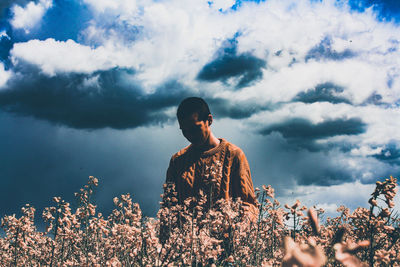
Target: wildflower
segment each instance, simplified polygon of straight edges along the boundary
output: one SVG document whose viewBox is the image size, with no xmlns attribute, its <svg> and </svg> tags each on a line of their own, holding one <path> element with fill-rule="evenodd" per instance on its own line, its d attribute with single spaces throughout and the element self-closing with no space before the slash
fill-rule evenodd
<svg viewBox="0 0 400 267">
<path fill-rule="evenodd" d="M 381 217 L 388 217 L 392 214 L 391 213 L 388 208 L 384 208 L 384 210 L 383 208 L 379 215 Z"/>
<path fill-rule="evenodd" d="M 118 267 L 122 266 L 121 262 L 115 257 L 114 257 L 108 261 L 107 262 L 107 266 L 114 267 Z"/>
<path fill-rule="evenodd" d="M 395 228 L 393 226 L 389 225 L 385 225 L 382 227 L 386 230 L 385 231 L 391 232 L 395 230 Z"/>
<path fill-rule="evenodd" d="M 301 205 L 299 204 L 301 204 L 299 200 L 296 200 L 295 204 L 292 206 L 292 209 L 295 209 Z"/>
<path fill-rule="evenodd" d="M 390 262 L 390 253 L 387 251 L 380 249 L 382 250 L 377 250 L 374 258 L 379 262 L 386 264 L 389 264 Z"/>
<path fill-rule="evenodd" d="M 113 200 L 114 205 L 117 206 L 119 201 L 120 200 L 116 197 L 114 197 Z"/>
</svg>

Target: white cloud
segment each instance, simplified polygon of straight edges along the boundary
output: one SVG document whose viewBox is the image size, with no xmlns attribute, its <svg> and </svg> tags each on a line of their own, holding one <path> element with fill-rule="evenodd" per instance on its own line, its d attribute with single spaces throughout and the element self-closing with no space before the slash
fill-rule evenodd
<svg viewBox="0 0 400 267">
<path fill-rule="evenodd" d="M 38 24 L 47 10 L 52 7 L 52 0 L 41 0 L 37 3 L 32 1 L 28 3 L 24 8 L 18 5 L 14 5 L 12 8 L 13 17 L 11 21 L 12 26 L 17 29 L 24 29 L 27 33 Z"/>
<path fill-rule="evenodd" d="M 225 11 L 230 8 L 234 5 L 236 1 L 234 0 L 215 0 L 213 1 L 209 1 L 211 7 L 216 9 L 219 10 Z"/>
<path fill-rule="evenodd" d="M 23 43 L 16 43 L 11 52 L 13 61 L 16 65 L 21 60 L 34 64 L 40 67 L 43 72 L 49 75 L 54 75 L 58 73 L 76 72 L 89 73 L 99 70 L 109 69 L 118 66 L 116 58 L 104 47 L 92 48 L 88 46 L 82 45 L 72 40 L 62 41 L 57 41 L 51 38 L 43 41 L 33 40 Z"/>
<path fill-rule="evenodd" d="M 95 75 L 95 76 L 87 78 L 84 79 L 81 85 L 81 89 L 90 88 L 95 88 L 100 90 L 101 87 L 99 83 L 99 75 Z"/>
<path fill-rule="evenodd" d="M 125 14 L 129 13 L 132 14 L 136 11 L 137 7 L 136 1 L 134 0 L 117 0 L 119 1 L 111 0 L 83 0 L 83 2 L 90 5 L 95 11 L 100 13 L 109 12 L 116 12 Z"/>
<path fill-rule="evenodd" d="M 372 148 L 369 146 L 365 146 L 365 145 L 357 148 L 353 148 L 351 151 L 351 154 L 357 156 L 364 156 L 362 157 L 368 156 L 372 156 L 378 154 L 380 154 L 382 151 L 383 147 Z"/>
</svg>

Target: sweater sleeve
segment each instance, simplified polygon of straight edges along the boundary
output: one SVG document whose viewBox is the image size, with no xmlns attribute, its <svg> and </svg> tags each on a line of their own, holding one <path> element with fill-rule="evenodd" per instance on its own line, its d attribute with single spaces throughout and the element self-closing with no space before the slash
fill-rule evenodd
<svg viewBox="0 0 400 267">
<path fill-rule="evenodd" d="M 239 151 L 235 157 L 233 163 L 232 175 L 233 197 L 235 198 L 240 197 L 243 202 L 243 207 L 245 212 L 251 219 L 255 219 L 258 213 L 257 204 L 252 180 L 249 165 L 247 159 L 243 151 L 239 150 Z"/>
<path fill-rule="evenodd" d="M 165 182 L 163 186 L 164 189 L 162 202 L 159 213 L 160 218 L 159 239 L 159 240 L 163 245 L 169 237 L 170 235 L 170 230 L 171 226 L 168 220 L 168 212 L 164 211 L 165 208 L 169 209 L 173 204 L 171 200 L 172 195 L 170 190 L 174 183 L 175 184 L 176 174 L 175 176 L 176 171 L 175 169 L 173 157 L 171 157 L 171 158 L 168 169 L 167 168 L 166 178 Z"/>
<path fill-rule="evenodd" d="M 167 169 L 165 185 L 166 185 L 166 188 L 171 188 L 173 185 L 175 193 L 174 195 L 178 200 L 179 201 L 175 204 L 182 204 L 184 199 L 183 198 L 183 193 L 182 184 L 178 178 L 179 168 L 179 162 L 177 162 L 177 159 L 174 154 L 171 158 L 168 169 Z M 165 191 L 164 189 L 164 193 L 165 195 Z"/>
<path fill-rule="evenodd" d="M 170 198 L 174 196 L 180 198 L 178 197 L 179 193 L 179 186 L 177 182 L 176 176 L 177 172 L 173 156 L 170 161 L 169 166 L 167 170 L 165 184 L 164 182 L 163 188 L 164 186 L 164 191 L 163 196 L 164 196 L 163 201 L 164 205 L 163 203 L 162 207 L 166 206 L 165 205 L 166 198 Z M 169 205 L 173 204 L 169 201 Z M 173 193 L 174 190 L 177 193 Z"/>
<path fill-rule="evenodd" d="M 171 157 L 168 169 L 167 168 L 166 179 L 165 183 L 167 184 L 168 183 L 173 183 L 175 182 L 176 170 L 174 164 L 173 157 Z"/>
</svg>

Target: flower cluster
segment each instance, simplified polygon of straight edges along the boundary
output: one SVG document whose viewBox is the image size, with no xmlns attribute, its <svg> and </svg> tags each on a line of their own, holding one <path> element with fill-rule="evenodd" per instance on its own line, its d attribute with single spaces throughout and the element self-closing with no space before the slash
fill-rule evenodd
<svg viewBox="0 0 400 267">
<path fill-rule="evenodd" d="M 22 208 L 22 215 L 19 219 L 14 215 L 4 217 L 1 221 L 1 226 L 5 234 L 0 238 L 0 266 L 340 266 L 400 266 L 400 236 L 399 219 L 393 215 L 394 204 L 393 199 L 397 190 L 397 180 L 392 177 L 376 184 L 376 188 L 369 201 L 370 209 L 359 208 L 351 212 L 348 208 L 341 206 L 337 211 L 341 214 L 334 218 L 327 218 L 324 224 L 319 223 L 324 210 L 302 206 L 298 199 L 293 205 L 281 205 L 275 197 L 274 190 L 271 186 L 262 186 L 261 190 L 256 188 L 259 212 L 256 220 L 247 217 L 240 199 L 227 201 L 222 199 L 215 202 L 210 209 L 207 192 L 200 192 L 197 198 L 191 197 L 179 204 L 173 183 L 165 185 L 160 209 L 156 218 L 143 217 L 139 205 L 133 202 L 129 193 L 113 199 L 115 208 L 107 218 L 96 212 L 97 206 L 93 204 L 92 194 L 99 181 L 91 176 L 87 185 L 75 194 L 78 204 L 75 210 L 71 209 L 70 204 L 58 197 L 53 198 L 54 206 L 46 208 L 43 212 L 42 217 L 47 226 L 44 232 L 38 231 L 34 223 L 35 209 L 28 205 Z M 210 170 L 210 175 L 217 175 L 216 170 Z"/>
</svg>

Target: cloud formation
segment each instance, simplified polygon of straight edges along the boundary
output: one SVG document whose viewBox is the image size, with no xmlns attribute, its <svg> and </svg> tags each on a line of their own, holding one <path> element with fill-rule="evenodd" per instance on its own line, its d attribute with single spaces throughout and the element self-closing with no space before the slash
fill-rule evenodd
<svg viewBox="0 0 400 267">
<path fill-rule="evenodd" d="M 134 84 L 124 84 L 124 76 L 132 75 L 132 71 L 125 69 L 113 69 L 106 71 L 99 71 L 90 75 L 78 74 L 59 75 L 54 77 L 49 77 L 45 75 L 35 75 L 30 79 L 16 80 L 10 81 L 12 89 L 0 91 L 0 108 L 5 111 L 23 115 L 27 115 L 42 119 L 58 124 L 80 129 L 92 129 L 109 127 L 119 129 L 134 128 L 139 126 L 156 124 L 168 120 L 168 116 L 161 111 L 166 108 L 177 105 L 187 94 L 180 84 L 176 82 L 170 82 L 157 89 L 153 94 L 145 95 L 139 86 Z"/>
<path fill-rule="evenodd" d="M 332 83 L 326 82 L 328 83 L 319 84 L 315 86 L 315 88 L 304 91 L 299 93 L 293 100 L 298 101 L 305 103 L 309 103 L 322 102 L 326 101 L 334 104 L 341 103 L 345 103 L 350 104 L 349 100 L 339 94 L 344 93 L 344 88 L 336 85 Z M 373 98 L 374 99 L 377 97 Z"/>
<path fill-rule="evenodd" d="M 11 9 L 12 9 L 13 17 L 10 22 L 14 29 L 23 29 L 27 32 L 38 24 L 47 10 L 52 7 L 52 0 L 41 0 L 36 3 L 32 1 L 28 3 L 24 8 L 18 5 L 14 5 Z"/>
<path fill-rule="evenodd" d="M 16 65 L 21 61 L 28 62 L 39 67 L 44 73 L 50 76 L 53 76 L 57 73 L 68 73 L 72 72 L 77 73 L 92 73 L 96 71 L 109 69 L 117 66 L 111 55 L 102 47 L 92 49 L 91 47 L 79 44 L 72 40 L 67 40 L 66 42 L 54 40 L 50 38 L 43 41 L 37 40 L 31 40 L 27 42 L 14 44 L 14 46 L 11 52 L 13 60 Z"/>
<path fill-rule="evenodd" d="M 387 162 L 390 164 L 400 165 L 400 148 L 398 148 L 396 144 L 390 143 L 389 144 L 378 150 L 376 154 L 373 156 L 380 160 L 382 160 Z"/>
<path fill-rule="evenodd" d="M 346 119 L 328 120 L 317 124 L 313 124 L 309 121 L 299 118 L 295 118 L 280 124 L 274 125 L 269 126 L 262 130 L 261 134 L 267 135 L 273 132 L 280 132 L 285 138 L 292 139 L 310 139 L 308 140 L 319 139 L 339 135 L 354 135 L 364 133 L 366 130 L 366 124 L 357 118 Z"/>
<path fill-rule="evenodd" d="M 346 1 L 273 0 L 265 1 L 188 1 L 184 0 L 150 1 L 77 0 L 65 1 L 37 1 L 1 2 L 0 7 L 4 9 L 0 28 L 0 114 L 6 114 L 10 121 L 24 121 L 23 117 L 32 118 L 34 128 L 47 121 L 47 127 L 87 134 L 87 140 L 108 131 L 124 140 L 124 145 L 118 146 L 119 152 L 113 150 L 116 158 L 124 159 L 119 172 L 107 171 L 103 172 L 111 181 L 115 174 L 123 176 L 126 183 L 131 175 L 121 170 L 129 164 L 130 153 L 147 150 L 141 143 L 160 143 L 152 148 L 162 150 L 162 155 L 147 152 L 135 157 L 161 161 L 176 151 L 166 151 L 162 140 L 175 140 L 176 147 L 169 146 L 169 150 L 178 150 L 184 141 L 174 122 L 176 105 L 186 96 L 197 95 L 207 100 L 215 117 L 214 129 L 219 129 L 219 136 L 225 137 L 245 150 L 254 174 L 255 184 L 271 183 L 282 191 L 304 185 L 310 188 L 314 185 L 329 187 L 343 183 L 371 183 L 379 177 L 399 173 L 400 121 L 400 54 L 400 33 L 398 21 L 398 4 L 387 1 L 352 0 Z M 146 181 L 142 186 L 154 191 L 161 183 L 148 165 L 141 160 L 138 173 Z M 15 159 L 24 161 L 23 148 L 18 146 Z M 61 159 L 52 165 L 63 166 L 68 160 Z M 97 146 L 92 146 L 90 155 L 97 155 Z M 10 164 L 9 176 L 18 175 Z M 82 156 L 76 156 L 79 163 L 87 160 Z M 112 146 L 105 146 L 103 153 L 110 151 Z M 46 168 L 37 168 L 37 172 L 46 172 Z M 127 133 L 141 133 L 130 138 Z M 72 138 L 72 143 L 79 147 L 79 142 Z M 7 131 L 2 140 L 9 140 Z M 98 152 L 99 159 L 105 155 Z"/>
<path fill-rule="evenodd" d="M 240 88 L 248 86 L 254 81 L 262 78 L 262 68 L 265 68 L 266 62 L 249 54 L 244 53 L 239 55 L 237 53 L 237 41 L 234 39 L 228 41 L 227 46 L 217 53 L 217 58 L 212 61 L 213 62 L 208 63 L 202 68 L 197 77 L 200 80 L 210 82 L 219 81 L 226 82 L 230 78 L 237 78 L 238 80 L 236 87 Z"/>
<path fill-rule="evenodd" d="M 346 48 L 342 51 L 338 52 L 332 48 L 332 41 L 330 37 L 325 37 L 319 44 L 309 50 L 305 58 L 306 61 L 313 59 L 319 60 L 323 59 L 334 60 L 342 60 L 356 56 L 355 53 L 348 48 Z M 350 44 L 353 40 L 349 40 Z"/>
<path fill-rule="evenodd" d="M 253 103 L 248 101 L 244 101 L 234 102 L 232 100 L 221 98 L 209 98 L 205 100 L 212 108 L 211 112 L 217 118 L 224 118 L 226 117 L 236 119 L 243 119 L 248 118 L 257 113 L 263 110 L 269 110 L 274 107 L 267 105 L 262 105 L 258 106 Z"/>
<path fill-rule="evenodd" d="M 74 40 L 58 40 L 53 38 L 35 39 L 15 43 L 10 53 L 14 73 L 3 86 L 8 85 L 1 96 L 3 110 L 32 116 L 76 128 L 125 128 L 141 126 L 168 120 L 173 114 L 171 110 L 184 96 L 192 94 L 203 96 L 209 101 L 216 116 L 220 118 L 232 118 L 251 128 L 251 132 L 267 135 L 278 131 L 295 146 L 304 146 L 327 141 L 332 147 L 346 139 L 355 155 L 366 147 L 383 147 L 391 140 L 374 138 L 378 132 L 384 133 L 387 127 L 379 123 L 379 118 L 366 115 L 373 110 L 383 116 L 389 112 L 388 107 L 398 102 L 398 96 L 394 93 L 400 82 L 397 74 L 400 68 L 397 62 L 400 37 L 395 24 L 379 22 L 371 10 L 358 13 L 350 10 L 346 4 L 336 5 L 329 1 L 316 2 L 302 1 L 271 1 L 256 3 L 244 2 L 239 5 L 229 1 L 207 3 L 199 2 L 192 6 L 178 0 L 161 3 L 94 1 L 83 1 L 90 11 L 90 18 Z M 33 93 L 47 100 L 43 107 L 31 100 Z M 26 77 L 23 69 L 30 64 L 39 70 Z M 96 107 L 85 113 L 78 103 Z M 56 2 L 49 12 L 60 5 Z M 70 99 L 57 105 L 61 99 Z M 77 11 L 83 7 L 76 5 Z"/>
</svg>

